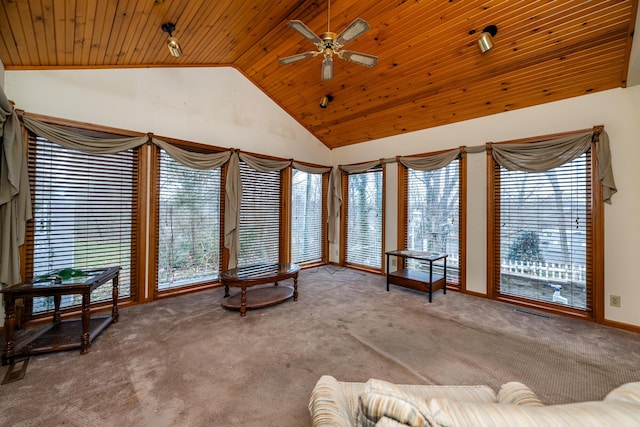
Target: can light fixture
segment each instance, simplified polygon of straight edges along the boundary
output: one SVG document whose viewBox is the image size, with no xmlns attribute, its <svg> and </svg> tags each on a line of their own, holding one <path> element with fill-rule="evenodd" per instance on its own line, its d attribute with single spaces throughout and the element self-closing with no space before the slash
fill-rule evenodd
<svg viewBox="0 0 640 427">
<path fill-rule="evenodd" d="M 493 41 L 493 37 L 497 34 L 498 28 L 494 25 L 490 25 L 485 27 L 482 32 L 478 40 L 478 45 L 480 49 L 481 53 L 484 53 L 491 49 L 494 46 Z"/>
<path fill-rule="evenodd" d="M 319 103 L 319 106 L 324 109 L 327 107 L 329 102 L 333 101 L 333 96 L 329 94 L 322 96 Z"/>
<path fill-rule="evenodd" d="M 180 45 L 178 41 L 172 34 L 175 30 L 175 23 L 165 23 L 161 25 L 162 31 L 167 32 L 169 36 L 167 40 L 167 45 L 171 55 L 177 58 L 182 55 L 182 51 Z"/>
</svg>

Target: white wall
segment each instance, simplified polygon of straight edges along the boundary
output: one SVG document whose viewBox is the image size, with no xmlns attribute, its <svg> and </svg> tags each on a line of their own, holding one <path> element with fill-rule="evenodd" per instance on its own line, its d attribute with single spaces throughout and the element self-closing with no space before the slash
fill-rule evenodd
<svg viewBox="0 0 640 427">
<path fill-rule="evenodd" d="M 613 197 L 613 205 L 605 205 L 605 319 L 640 326 L 640 276 L 637 271 L 640 240 L 640 121 L 640 85 L 625 89 L 616 89 L 538 106 L 369 142 L 364 145 L 349 146 L 334 150 L 334 164 L 346 164 L 396 156 L 422 153 L 461 146 L 473 146 L 482 144 L 588 128 L 602 124 L 610 137 L 614 174 L 618 191 Z M 486 294 L 486 154 L 468 154 L 467 289 Z M 397 173 L 394 169 L 387 177 L 386 224 L 386 250 L 395 249 L 397 232 L 395 228 L 397 223 Z M 621 308 L 608 306 L 609 294 L 621 295 Z M 332 246 L 332 258 L 337 247 Z"/>
<path fill-rule="evenodd" d="M 635 270 L 640 234 L 637 218 L 640 211 L 640 166 L 640 86 L 597 93 L 580 97 L 342 148 L 331 152 L 235 70 L 230 68 L 192 68 L 188 69 L 132 69 L 44 71 L 5 71 L 6 94 L 21 109 L 31 112 L 217 145 L 323 164 L 345 164 L 395 156 L 421 153 L 465 145 L 469 146 L 520 138 L 587 128 L 603 123 L 610 137 L 615 177 L 619 191 L 613 198 L 613 205 L 605 205 L 605 296 L 607 303 L 610 294 L 621 295 L 621 308 L 606 307 L 605 317 L 609 320 L 640 326 L 640 277 Z M 468 159 L 468 205 L 467 288 L 472 291 L 486 293 L 486 199 L 484 154 L 469 154 Z M 392 163 L 387 167 L 386 249 L 395 249 L 397 231 L 397 169 Z M 332 245 L 331 258 L 335 259 L 336 246 Z"/>
<path fill-rule="evenodd" d="M 152 132 L 157 135 L 199 142 L 217 146 L 238 148 L 248 151 L 328 165 L 331 163 L 331 152 L 318 140 L 234 68 L 226 67 L 208 68 L 155 68 L 86 70 L 6 71 L 6 91 L 8 98 L 15 101 L 16 108 L 29 112 L 141 132 Z"/>
</svg>

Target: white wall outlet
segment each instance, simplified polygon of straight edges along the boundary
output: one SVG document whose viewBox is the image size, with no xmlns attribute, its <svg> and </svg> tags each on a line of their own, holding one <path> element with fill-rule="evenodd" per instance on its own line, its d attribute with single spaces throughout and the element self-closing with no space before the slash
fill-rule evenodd
<svg viewBox="0 0 640 427">
<path fill-rule="evenodd" d="M 394 267 L 396 266 L 396 261 L 397 260 L 393 259 L 391 261 L 391 266 L 395 266 Z"/>
<path fill-rule="evenodd" d="M 621 307 L 621 297 L 618 295 L 610 295 L 610 305 L 614 307 Z"/>
</svg>

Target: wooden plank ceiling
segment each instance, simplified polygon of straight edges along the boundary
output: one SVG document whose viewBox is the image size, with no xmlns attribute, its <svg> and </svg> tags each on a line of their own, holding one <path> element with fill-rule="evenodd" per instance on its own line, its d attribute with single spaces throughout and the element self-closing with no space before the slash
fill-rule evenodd
<svg viewBox="0 0 640 427">
<path fill-rule="evenodd" d="M 428 1 L 333 0 L 330 5 L 330 30 L 338 33 L 358 16 L 369 22 L 371 29 L 350 43 L 347 49 L 379 56 L 379 63 L 372 69 L 336 58 L 333 80 L 320 81 L 321 56 L 282 66 L 277 59 L 316 49 L 312 43 L 285 25 L 292 19 L 302 20 L 316 35 L 328 30 L 329 5 L 326 0 L 184 1 L 150 0 L 3 0 L 0 10 L 0 57 L 7 70 L 67 68 L 234 66 L 328 147 L 334 148 L 585 94 L 625 86 L 638 0 L 551 1 L 547 0 L 450 0 Z M 166 46 L 167 34 L 160 29 L 164 22 L 174 22 L 183 53 L 179 59 L 171 56 Z M 477 43 L 478 36 L 487 25 L 496 25 L 495 48 L 481 55 Z M 325 110 L 319 107 L 319 99 L 327 93 L 335 97 Z"/>
</svg>

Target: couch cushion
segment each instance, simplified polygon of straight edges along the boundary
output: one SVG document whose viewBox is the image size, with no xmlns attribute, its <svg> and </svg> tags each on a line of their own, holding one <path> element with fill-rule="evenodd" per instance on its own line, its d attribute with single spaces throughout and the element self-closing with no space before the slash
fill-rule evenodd
<svg viewBox="0 0 640 427">
<path fill-rule="evenodd" d="M 497 395 L 498 402 L 523 406 L 543 406 L 543 404 L 534 392 L 530 388 L 523 384 L 518 382 L 510 382 L 502 385 Z"/>
<path fill-rule="evenodd" d="M 632 403 L 640 405 L 640 382 L 631 382 L 623 385 L 611 391 L 604 399 L 604 401 L 616 401 Z"/>
<path fill-rule="evenodd" d="M 576 426 L 611 427 L 640 427 L 640 405 L 623 402 L 588 402 L 548 406 L 521 406 L 510 404 L 498 404 L 471 402 L 459 402 L 447 399 L 433 399 L 427 403 L 434 426 L 479 427 L 487 426 L 496 427 L 510 427 L 514 426 L 523 427 L 557 426 L 570 427 Z"/>
<path fill-rule="evenodd" d="M 324 375 L 317 382 L 312 392 L 308 406 L 312 419 L 313 426 L 342 427 L 349 427 L 353 425 L 353 418 L 352 414 L 349 410 L 349 405 L 346 398 L 343 393 L 342 385 L 332 376 Z"/>
<path fill-rule="evenodd" d="M 375 427 L 405 427 L 408 425 L 399 422 L 393 419 L 386 417 L 381 417 L 375 425 Z"/>
<path fill-rule="evenodd" d="M 401 390 L 394 384 L 382 380 L 374 379 L 370 379 L 366 384 L 360 399 L 359 409 L 356 416 L 356 424 L 362 426 L 373 427 L 381 418 L 386 417 L 406 425 L 418 427 L 425 427 L 431 424 L 428 420 L 428 409 L 426 402 L 415 398 Z"/>
</svg>

